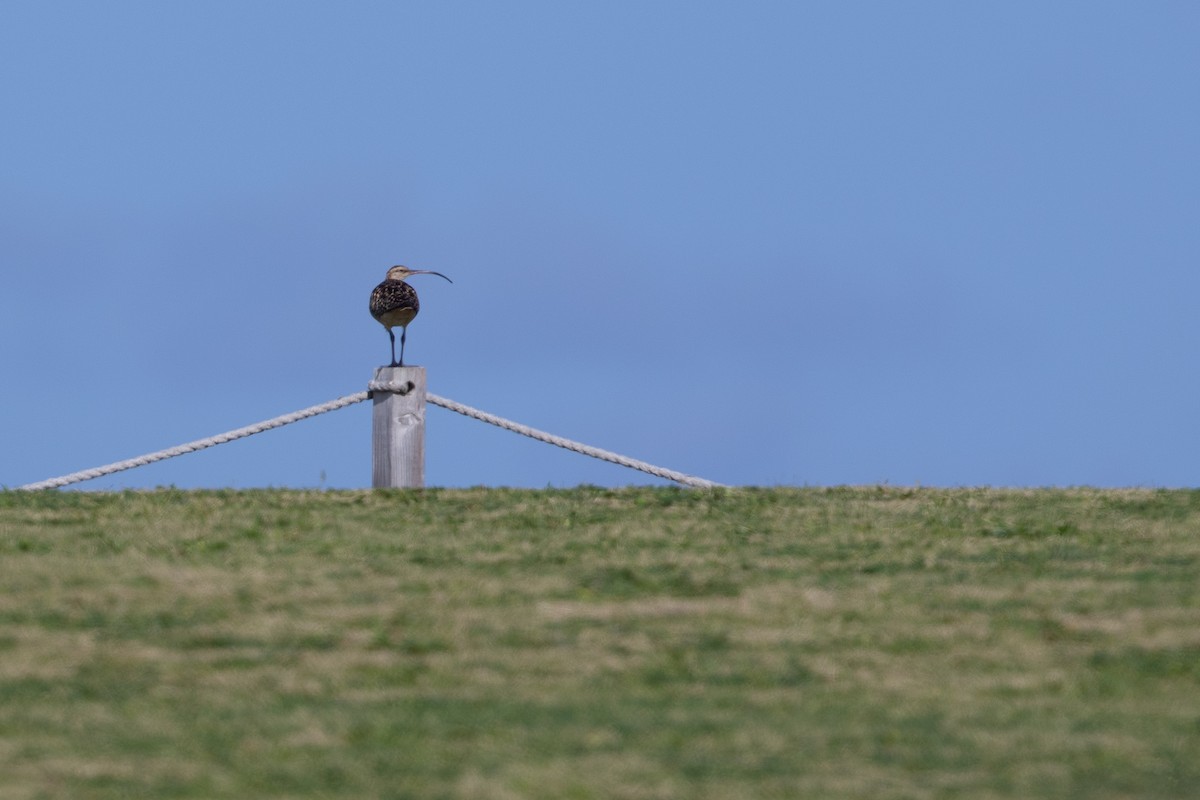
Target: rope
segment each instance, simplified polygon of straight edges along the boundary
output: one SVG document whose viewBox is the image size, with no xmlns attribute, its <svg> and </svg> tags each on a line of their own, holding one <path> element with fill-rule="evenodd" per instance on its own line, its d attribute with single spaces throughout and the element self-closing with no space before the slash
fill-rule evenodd
<svg viewBox="0 0 1200 800">
<path fill-rule="evenodd" d="M 55 488 L 100 477 L 225 443 L 364 401 L 368 398 L 368 392 L 361 392 L 231 431 L 156 452 L 55 478 L 19 486 L 18 490 L 37 490 Z"/>
<path fill-rule="evenodd" d="M 368 385 L 368 392 L 378 391 L 396 393 L 402 395 L 407 395 L 416 385 L 413 381 L 408 381 L 404 383 L 394 383 L 383 381 L 372 380 Z"/>
<path fill-rule="evenodd" d="M 397 384 L 373 381 L 368 385 L 369 391 L 350 395 L 231 431 L 152 453 L 59 477 L 19 486 L 18 490 L 39 490 L 56 488 L 97 478 L 232 441 L 368 400 L 374 390 L 406 394 L 414 388 L 413 383 Z M 637 470 L 685 485 L 704 488 L 717 488 L 725 485 L 657 466 L 547 433 L 479 410 L 433 394 L 426 394 L 427 402 L 510 431 L 575 452 Z"/>
<path fill-rule="evenodd" d="M 427 394 L 426 398 L 428 402 L 458 413 L 549 444 L 640 471 L 685 485 L 703 488 L 717 488 L 725 486 L 712 481 L 656 466 L 611 452 L 553 435 L 479 410 L 433 394 Z"/>
</svg>

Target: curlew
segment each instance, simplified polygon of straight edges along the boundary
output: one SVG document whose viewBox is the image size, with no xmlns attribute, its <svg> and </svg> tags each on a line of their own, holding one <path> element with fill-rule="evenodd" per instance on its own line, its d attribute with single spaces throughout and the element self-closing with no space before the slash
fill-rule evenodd
<svg viewBox="0 0 1200 800">
<path fill-rule="evenodd" d="M 452 282 L 449 278 L 435 271 L 411 269 L 397 264 L 389 269 L 384 280 L 371 293 L 369 308 L 371 315 L 387 329 L 391 342 L 392 359 L 390 367 L 402 366 L 407 325 L 417 316 L 420 307 L 416 292 L 404 279 L 415 274 L 433 274 Z M 396 361 L 394 327 L 401 327 L 401 351 L 399 363 Z"/>
</svg>

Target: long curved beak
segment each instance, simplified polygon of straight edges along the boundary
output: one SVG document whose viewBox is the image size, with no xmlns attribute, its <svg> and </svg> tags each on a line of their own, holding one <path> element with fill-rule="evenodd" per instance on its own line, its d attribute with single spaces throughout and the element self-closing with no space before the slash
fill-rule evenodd
<svg viewBox="0 0 1200 800">
<path fill-rule="evenodd" d="M 449 282 L 453 283 L 453 281 L 446 276 L 438 272 L 429 270 L 410 270 L 411 274 L 433 274 L 443 278 Z"/>
</svg>

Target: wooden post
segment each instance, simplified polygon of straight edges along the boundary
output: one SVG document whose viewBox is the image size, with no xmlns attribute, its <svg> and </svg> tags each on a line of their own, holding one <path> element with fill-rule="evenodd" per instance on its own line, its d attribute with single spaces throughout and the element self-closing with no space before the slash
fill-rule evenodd
<svg viewBox="0 0 1200 800">
<path fill-rule="evenodd" d="M 372 385 L 387 384 L 392 390 L 372 389 L 373 411 L 373 471 L 372 485 L 376 488 L 424 488 L 424 436 L 426 401 L 426 375 L 424 367 L 377 367 Z"/>
</svg>

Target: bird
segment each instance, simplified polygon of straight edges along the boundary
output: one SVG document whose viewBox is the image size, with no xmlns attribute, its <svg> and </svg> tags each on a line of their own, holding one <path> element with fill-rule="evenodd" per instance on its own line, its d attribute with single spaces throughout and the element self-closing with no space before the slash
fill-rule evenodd
<svg viewBox="0 0 1200 800">
<path fill-rule="evenodd" d="M 384 279 L 371 293 L 369 307 L 371 315 L 387 329 L 391 342 L 391 367 L 403 366 L 403 358 L 407 327 L 417 315 L 420 307 L 416 292 L 404 279 L 416 274 L 433 274 L 453 283 L 449 278 L 436 271 L 411 269 L 402 265 L 395 265 L 388 270 Z M 401 351 L 399 363 L 396 359 L 394 327 L 401 327 Z"/>
</svg>

